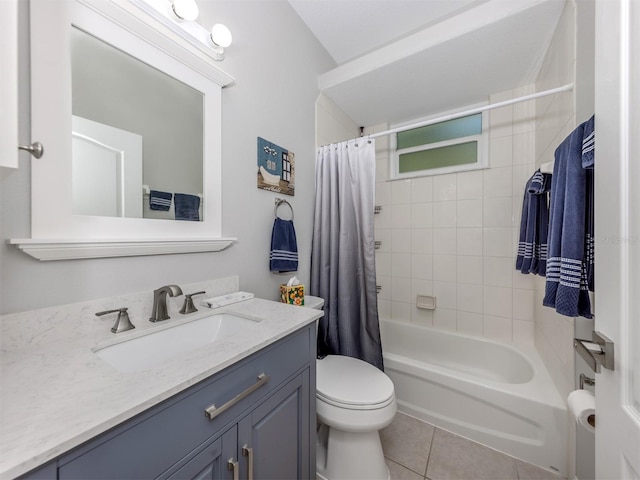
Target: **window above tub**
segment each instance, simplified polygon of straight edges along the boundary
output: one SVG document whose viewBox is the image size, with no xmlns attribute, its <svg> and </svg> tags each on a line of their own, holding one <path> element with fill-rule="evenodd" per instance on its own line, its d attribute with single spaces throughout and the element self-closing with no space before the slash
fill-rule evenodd
<svg viewBox="0 0 640 480">
<path fill-rule="evenodd" d="M 391 166 L 390 179 L 397 179 L 436 175 L 487 168 L 488 160 L 488 148 L 487 117 L 486 113 L 477 113 L 472 115 L 453 119 L 396 133 L 391 136 Z M 418 121 L 425 121 L 429 119 L 422 119 Z"/>
</svg>

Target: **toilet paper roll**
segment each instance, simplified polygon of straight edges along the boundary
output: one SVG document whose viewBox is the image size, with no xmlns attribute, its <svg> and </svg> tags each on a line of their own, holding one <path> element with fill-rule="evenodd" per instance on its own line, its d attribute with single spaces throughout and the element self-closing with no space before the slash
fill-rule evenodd
<svg viewBox="0 0 640 480">
<path fill-rule="evenodd" d="M 577 423 L 591 431 L 595 431 L 595 396 L 589 391 L 581 389 L 570 393 L 567 400 L 570 412 L 574 417 Z"/>
</svg>

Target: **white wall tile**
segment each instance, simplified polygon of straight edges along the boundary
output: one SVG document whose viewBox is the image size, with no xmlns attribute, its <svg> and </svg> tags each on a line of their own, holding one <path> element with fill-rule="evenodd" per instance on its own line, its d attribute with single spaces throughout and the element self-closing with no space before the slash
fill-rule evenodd
<svg viewBox="0 0 640 480">
<path fill-rule="evenodd" d="M 446 175 L 441 175 L 433 176 L 433 201 L 441 201 L 456 200 L 457 194 L 457 174 L 448 174 Z"/>
<path fill-rule="evenodd" d="M 433 250 L 433 243 L 432 228 L 413 228 L 411 231 L 411 245 L 412 253 L 432 254 Z"/>
<path fill-rule="evenodd" d="M 485 198 L 483 204 L 483 221 L 485 227 L 509 227 L 513 226 L 513 201 L 511 197 L 497 197 L 495 198 Z"/>
<path fill-rule="evenodd" d="M 456 214 L 457 206 L 455 201 L 446 201 L 442 202 L 433 202 L 433 228 L 456 228 Z"/>
<path fill-rule="evenodd" d="M 476 336 L 480 337 L 483 336 L 483 318 L 481 314 L 469 312 L 457 311 L 457 332 L 462 334 Z"/>
<path fill-rule="evenodd" d="M 483 284 L 483 256 L 459 256 L 457 263 L 457 279 L 458 283 L 463 283 L 479 285 Z"/>
<path fill-rule="evenodd" d="M 392 182 L 377 182 L 375 185 L 375 205 L 387 206 L 392 204 L 391 188 Z"/>
<path fill-rule="evenodd" d="M 517 289 L 513 289 L 513 318 L 519 320 L 530 321 L 534 321 L 534 292 L 531 290 Z"/>
<path fill-rule="evenodd" d="M 462 172 L 458 173 L 456 195 L 457 200 L 469 200 L 478 198 L 482 198 L 483 186 L 483 175 L 482 170 L 476 170 L 469 172 Z"/>
<path fill-rule="evenodd" d="M 410 323 L 411 319 L 411 305 L 407 303 L 403 302 L 391 301 L 391 317 L 393 320 L 405 322 Z"/>
<path fill-rule="evenodd" d="M 412 255 L 407 253 L 391 253 L 391 273 L 394 278 L 408 278 L 411 271 L 411 265 Z"/>
<path fill-rule="evenodd" d="M 520 197 L 524 195 L 524 190 L 526 186 L 528 181 L 531 177 L 535 171 L 532 166 L 528 165 L 518 165 L 513 167 L 513 196 Z"/>
<path fill-rule="evenodd" d="M 389 163 L 388 158 L 376 158 L 376 165 L 375 178 L 377 182 L 383 182 L 389 180 Z"/>
<path fill-rule="evenodd" d="M 513 119 L 513 105 L 506 106 L 489 111 L 490 122 L 490 130 L 489 134 L 491 139 L 499 137 L 510 136 L 513 134 L 513 127 L 512 123 Z M 498 98 L 498 96 L 491 95 L 492 103 L 497 102 L 492 98 Z M 508 94 L 508 98 L 511 98 L 512 94 Z"/>
<path fill-rule="evenodd" d="M 452 309 L 442 308 L 437 308 L 433 312 L 433 327 L 442 330 L 450 331 L 455 332 L 457 327 L 457 319 L 456 321 L 457 314 L 456 310 Z"/>
<path fill-rule="evenodd" d="M 378 303 L 378 314 L 380 319 L 392 319 L 392 310 L 391 301 L 378 298 L 377 305 Z"/>
<path fill-rule="evenodd" d="M 487 286 L 506 287 L 511 287 L 513 277 L 512 272 L 515 267 L 515 260 L 508 257 L 483 257 L 483 284 Z"/>
<path fill-rule="evenodd" d="M 513 165 L 526 165 L 533 166 L 535 158 L 535 135 L 531 133 L 526 133 L 524 134 L 514 135 L 512 145 L 513 143 Z"/>
<path fill-rule="evenodd" d="M 457 236 L 456 228 L 433 228 L 433 254 L 456 254 Z"/>
<path fill-rule="evenodd" d="M 483 229 L 483 254 L 486 256 L 492 256 L 513 257 L 516 251 L 514 250 L 512 236 L 513 235 L 512 228 L 504 227 L 487 227 Z"/>
<path fill-rule="evenodd" d="M 510 288 L 502 287 L 483 286 L 483 313 L 486 315 L 512 318 L 512 293 Z"/>
<path fill-rule="evenodd" d="M 457 272 L 457 255 L 433 255 L 433 277 L 434 281 L 456 282 Z"/>
<path fill-rule="evenodd" d="M 411 254 L 411 266 L 412 278 L 415 279 L 432 280 L 433 276 L 433 264 L 432 266 L 433 259 L 433 255 L 417 254 Z"/>
<path fill-rule="evenodd" d="M 514 344 L 531 346 L 535 344 L 535 323 L 532 321 L 527 321 L 517 320 L 513 319 L 513 342 Z"/>
<path fill-rule="evenodd" d="M 457 288 L 457 308 L 458 312 L 471 312 L 479 314 L 483 314 L 483 287 L 480 285 L 475 285 L 458 283 Z"/>
<path fill-rule="evenodd" d="M 433 315 L 434 311 L 430 310 L 414 308 L 412 310 L 412 315 L 411 319 L 412 323 L 423 326 L 432 327 L 433 325 Z"/>
<path fill-rule="evenodd" d="M 432 202 L 433 198 L 433 181 L 432 177 L 420 177 L 412 179 L 411 184 L 411 203 L 425 203 Z"/>
<path fill-rule="evenodd" d="M 376 275 L 387 276 L 391 277 L 392 273 L 392 269 L 391 267 L 392 263 L 391 258 L 391 254 L 387 253 L 377 252 L 375 255 Z"/>
<path fill-rule="evenodd" d="M 498 317 L 483 315 L 483 335 L 490 339 L 502 342 L 511 342 L 513 337 L 512 332 L 512 322 L 510 318 Z"/>
<path fill-rule="evenodd" d="M 378 294 L 378 300 L 392 300 L 392 293 L 393 277 L 389 276 L 381 275 L 376 272 L 376 285 L 382 287 Z"/>
<path fill-rule="evenodd" d="M 383 206 L 380 213 L 374 215 L 375 228 L 379 228 L 382 229 L 386 228 L 388 229 L 392 228 L 392 211 L 390 206 Z"/>
<path fill-rule="evenodd" d="M 411 226 L 415 228 L 431 228 L 433 225 L 433 203 L 415 203 L 411 205 Z"/>
<path fill-rule="evenodd" d="M 391 186 L 392 202 L 393 205 L 409 204 L 411 201 L 411 179 L 406 179 L 404 180 L 397 180 L 390 182 Z"/>
<path fill-rule="evenodd" d="M 392 251 L 392 229 L 387 229 L 375 228 L 374 232 L 374 236 L 375 240 L 381 242 L 380 248 L 376 249 L 376 253 L 387 253 Z"/>
<path fill-rule="evenodd" d="M 483 199 L 470 199 L 468 200 L 457 200 L 457 226 L 462 228 L 479 227 L 483 226 Z"/>
<path fill-rule="evenodd" d="M 403 229 L 399 228 L 397 229 L 392 229 L 392 244 L 391 249 L 393 253 L 412 253 L 411 238 L 411 229 Z"/>
<path fill-rule="evenodd" d="M 512 167 L 508 167 L 493 168 L 488 170 L 484 170 L 484 176 L 483 178 L 484 186 L 483 197 L 512 197 L 512 186 L 513 182 L 512 177 Z"/>
<path fill-rule="evenodd" d="M 412 303 L 411 288 L 411 278 L 394 277 L 392 282 L 391 289 L 391 299 L 395 302 L 399 302 Z"/>
<path fill-rule="evenodd" d="M 491 138 L 489 151 L 490 159 L 489 163 L 492 168 L 511 166 L 513 163 L 513 142 L 511 136 L 502 136 L 504 137 Z"/>
<path fill-rule="evenodd" d="M 456 250 L 458 255 L 467 256 L 465 255 L 478 256 L 483 255 L 483 228 L 459 228 L 458 230 Z"/>
<path fill-rule="evenodd" d="M 456 310 L 457 304 L 457 284 L 454 282 L 439 282 L 434 280 L 433 285 L 433 294 L 436 298 L 436 302 L 437 308 L 450 309 Z"/>
<path fill-rule="evenodd" d="M 411 206 L 407 204 L 408 205 L 393 205 L 387 208 L 391 211 L 391 224 L 392 228 L 411 228 L 411 221 L 412 211 Z M 385 210 L 383 207 L 383 211 Z"/>
<path fill-rule="evenodd" d="M 431 280 L 427 280 L 414 278 L 412 281 L 412 304 L 415 305 L 416 303 L 417 295 L 427 295 L 429 296 L 433 294 L 433 283 Z"/>
</svg>

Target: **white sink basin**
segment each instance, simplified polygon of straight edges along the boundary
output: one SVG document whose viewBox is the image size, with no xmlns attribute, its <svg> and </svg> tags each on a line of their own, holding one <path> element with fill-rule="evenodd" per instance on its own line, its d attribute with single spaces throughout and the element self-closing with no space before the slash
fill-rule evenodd
<svg viewBox="0 0 640 480">
<path fill-rule="evenodd" d="M 220 342 L 235 334 L 241 334 L 245 330 L 259 321 L 227 313 L 219 313 L 183 324 L 96 350 L 95 354 L 121 372 L 135 372 L 154 367 L 165 361 L 204 346 Z"/>
</svg>

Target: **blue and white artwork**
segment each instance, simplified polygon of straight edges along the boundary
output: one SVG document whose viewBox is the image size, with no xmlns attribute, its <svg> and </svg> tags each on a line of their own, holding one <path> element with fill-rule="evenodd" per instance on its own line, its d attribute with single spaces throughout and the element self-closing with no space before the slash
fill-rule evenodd
<svg viewBox="0 0 640 480">
<path fill-rule="evenodd" d="M 295 188 L 294 175 L 295 171 L 294 166 L 295 154 L 258 136 L 257 141 L 257 161 L 258 165 L 257 180 L 257 186 L 262 189 L 293 196 L 295 193 Z"/>
</svg>

